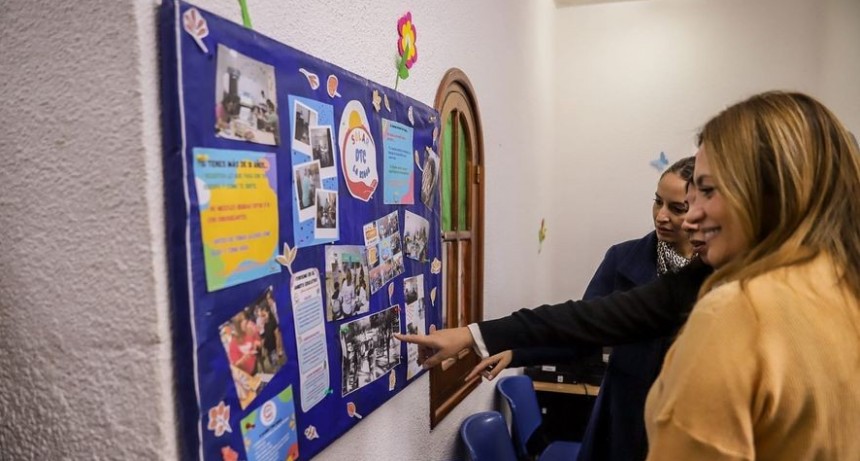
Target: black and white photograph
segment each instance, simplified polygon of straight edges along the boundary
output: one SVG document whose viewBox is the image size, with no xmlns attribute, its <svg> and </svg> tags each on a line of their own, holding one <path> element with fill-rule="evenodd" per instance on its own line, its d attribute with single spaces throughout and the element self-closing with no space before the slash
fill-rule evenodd
<svg viewBox="0 0 860 461">
<path fill-rule="evenodd" d="M 292 149 L 304 153 L 308 155 L 312 155 L 311 140 L 311 127 L 316 126 L 318 119 L 318 113 L 314 110 L 298 101 L 294 101 L 293 119 L 292 128 Z"/>
<path fill-rule="evenodd" d="M 400 342 L 394 337 L 394 333 L 400 333 L 400 308 L 398 304 L 387 309 L 363 318 L 341 325 L 340 330 L 340 338 L 342 354 L 342 396 L 345 396 L 383 376 L 400 363 Z"/>
<path fill-rule="evenodd" d="M 430 149 L 426 149 L 426 156 L 422 168 L 421 200 L 429 208 L 433 208 L 434 201 L 437 190 L 439 171 L 439 159 L 437 154 Z"/>
<path fill-rule="evenodd" d="M 215 102 L 215 133 L 217 137 L 268 145 L 280 145 L 280 132 L 275 83 L 275 75 L 273 66 L 257 61 L 219 44 L 217 56 Z"/>
<path fill-rule="evenodd" d="M 327 295 L 326 307 L 327 321 L 340 320 L 369 312 L 369 273 L 367 265 L 365 248 L 357 245 L 326 245 L 325 250 L 325 287 Z"/>
<path fill-rule="evenodd" d="M 320 239 L 330 239 L 338 237 L 338 221 L 337 208 L 338 192 L 320 189 L 317 189 L 315 199 L 316 205 L 315 238 Z"/>
<path fill-rule="evenodd" d="M 334 147 L 332 135 L 332 130 L 330 126 L 312 126 L 310 129 L 310 137 L 312 149 L 312 158 L 320 162 L 321 173 L 324 178 L 336 176 L 336 171 L 334 159 Z"/>
<path fill-rule="evenodd" d="M 321 183 L 319 161 L 315 161 L 293 166 L 294 173 L 293 177 L 296 196 L 296 201 L 300 221 L 305 221 L 316 217 L 316 191 L 321 189 Z"/>
<path fill-rule="evenodd" d="M 429 224 L 428 220 L 407 210 L 405 213 L 404 234 L 405 256 L 412 259 L 424 262 L 427 261 L 427 248 L 429 229 Z"/>
</svg>

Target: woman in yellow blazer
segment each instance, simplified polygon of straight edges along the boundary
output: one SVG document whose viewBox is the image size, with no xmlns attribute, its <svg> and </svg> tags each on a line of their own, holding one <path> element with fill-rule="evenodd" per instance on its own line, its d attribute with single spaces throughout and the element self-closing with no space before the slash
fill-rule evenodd
<svg viewBox="0 0 860 461">
<path fill-rule="evenodd" d="M 695 227 L 691 239 L 705 243 L 698 251 L 702 260 L 717 269 L 701 288 L 700 298 L 682 332 L 667 355 L 661 374 L 651 389 L 646 406 L 646 422 L 650 446 L 649 460 L 860 460 L 860 222 L 860 155 L 848 132 L 828 109 L 808 95 L 773 92 L 761 94 L 728 108 L 707 123 L 701 133 L 687 222 Z"/>
</svg>

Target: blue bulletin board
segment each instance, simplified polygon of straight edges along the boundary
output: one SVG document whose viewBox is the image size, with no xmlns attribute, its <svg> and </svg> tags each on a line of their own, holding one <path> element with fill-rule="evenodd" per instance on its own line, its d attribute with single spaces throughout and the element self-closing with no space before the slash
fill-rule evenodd
<svg viewBox="0 0 860 461">
<path fill-rule="evenodd" d="M 430 107 L 189 4 L 165 0 L 160 11 L 165 184 L 176 369 L 183 453 L 187 459 L 260 461 L 311 458 L 418 377 L 417 350 L 393 339 L 393 332 L 426 333 L 430 325 L 441 323 L 436 292 L 441 291 L 437 146 L 438 114 Z"/>
</svg>

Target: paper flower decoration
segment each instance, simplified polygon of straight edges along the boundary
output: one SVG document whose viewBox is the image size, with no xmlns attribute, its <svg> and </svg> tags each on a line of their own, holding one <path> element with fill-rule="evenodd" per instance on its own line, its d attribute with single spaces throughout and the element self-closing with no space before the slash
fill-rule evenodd
<svg viewBox="0 0 860 461">
<path fill-rule="evenodd" d="M 396 60 L 397 74 L 395 85 L 395 91 L 400 79 L 407 79 L 409 76 L 409 71 L 417 60 L 418 56 L 416 43 L 417 37 L 417 32 L 414 24 L 412 20 L 411 12 L 408 12 L 398 20 L 397 27 L 399 37 L 397 43 L 398 59 Z"/>
<path fill-rule="evenodd" d="M 310 425 L 304 430 L 304 434 L 307 440 L 311 440 L 315 439 L 320 437 L 319 436 L 317 430 L 314 425 Z"/>
<path fill-rule="evenodd" d="M 211 408 L 208 413 L 209 419 L 207 429 L 214 432 L 216 437 L 220 437 L 226 432 L 232 432 L 229 422 L 230 414 L 230 407 L 222 401 L 218 405 Z"/>
<path fill-rule="evenodd" d="M 413 22 L 411 12 L 408 12 L 398 20 L 397 28 L 399 36 L 398 43 L 398 52 L 404 61 L 404 65 L 407 69 L 411 69 L 414 64 L 417 60 L 418 55 L 415 43 L 417 38 L 417 32 Z"/>
</svg>

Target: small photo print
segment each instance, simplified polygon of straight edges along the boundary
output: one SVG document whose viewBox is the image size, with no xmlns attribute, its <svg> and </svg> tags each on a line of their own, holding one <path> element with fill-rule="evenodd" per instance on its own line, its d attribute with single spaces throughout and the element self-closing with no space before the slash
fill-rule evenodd
<svg viewBox="0 0 860 461">
<path fill-rule="evenodd" d="M 320 239 L 330 239 L 338 237 L 338 221 L 337 208 L 338 192 L 325 190 L 321 189 L 317 189 L 315 199 L 316 205 L 315 238 Z"/>
<path fill-rule="evenodd" d="M 426 334 L 426 317 L 423 274 L 404 279 L 404 295 L 406 302 L 406 330 L 407 334 L 422 335 Z M 418 361 L 419 349 L 416 344 L 407 344 L 407 355 L 408 359 L 407 374 L 407 379 L 410 379 L 419 373 L 422 368 Z"/>
<path fill-rule="evenodd" d="M 423 163 L 422 170 L 421 199 L 424 204 L 429 208 L 433 208 L 435 196 L 437 193 L 437 188 L 439 172 L 439 159 L 437 154 L 430 149 L 426 149 L 426 155 Z"/>
<path fill-rule="evenodd" d="M 399 233 L 398 213 L 395 211 L 390 213 L 377 221 L 380 233 L 383 238 L 386 238 L 398 233 Z"/>
<path fill-rule="evenodd" d="M 215 103 L 215 114 L 216 118 L 215 133 L 218 137 L 267 145 L 280 145 L 280 129 L 276 95 L 274 67 L 255 60 L 219 44 L 217 55 Z"/>
<path fill-rule="evenodd" d="M 383 269 L 381 265 L 370 270 L 370 276 L 371 292 L 375 293 L 382 288 L 383 284 Z"/>
<path fill-rule="evenodd" d="M 278 324 L 277 312 L 272 287 L 268 287 L 260 298 L 240 311 L 229 320 L 219 327 L 219 335 L 229 361 L 232 375 L 242 409 L 246 408 L 287 361 Z"/>
<path fill-rule="evenodd" d="M 316 217 L 316 191 L 321 188 L 321 183 L 319 162 L 315 161 L 294 166 L 294 181 L 299 220 L 304 221 Z"/>
<path fill-rule="evenodd" d="M 326 288 L 327 297 L 326 306 L 327 321 L 339 320 L 369 312 L 369 273 L 365 257 L 365 248 L 360 246 L 334 245 L 325 246 Z"/>
<path fill-rule="evenodd" d="M 334 158 L 334 144 L 332 134 L 332 130 L 330 126 L 312 126 L 310 129 L 310 137 L 312 149 L 312 159 L 320 162 L 321 171 L 323 177 L 334 177 L 336 173 Z"/>
<path fill-rule="evenodd" d="M 428 220 L 407 210 L 405 213 L 404 238 L 405 248 L 405 256 L 419 261 L 427 261 L 427 249 L 429 230 L 429 224 Z"/>
<path fill-rule="evenodd" d="M 379 240 L 379 236 L 377 228 L 376 221 L 363 225 L 363 230 L 365 242 L 365 246 L 369 246 L 377 244 Z"/>
<path fill-rule="evenodd" d="M 293 113 L 292 149 L 308 155 L 312 154 L 311 141 L 311 134 L 310 130 L 312 126 L 316 126 L 318 119 L 318 113 L 314 110 L 298 101 L 294 101 Z"/>
<path fill-rule="evenodd" d="M 400 307 L 396 305 L 387 309 L 357 320 L 342 325 L 340 329 L 340 337 L 342 356 L 342 397 L 366 385 L 383 376 L 400 363 L 400 342 L 394 337 L 394 333 L 400 333 Z"/>
</svg>

